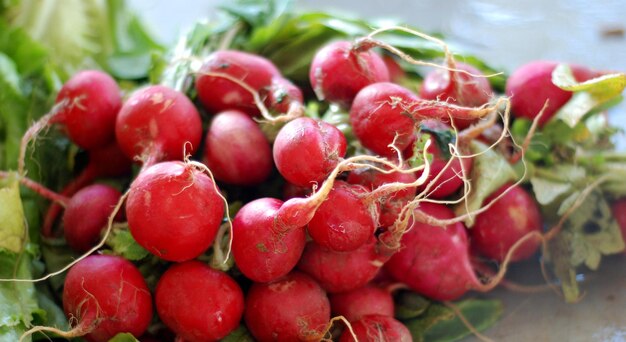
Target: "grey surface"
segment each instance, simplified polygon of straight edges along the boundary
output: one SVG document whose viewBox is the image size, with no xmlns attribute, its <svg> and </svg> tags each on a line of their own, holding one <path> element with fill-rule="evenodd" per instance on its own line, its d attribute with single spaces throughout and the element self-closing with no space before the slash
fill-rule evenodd
<svg viewBox="0 0 626 342">
<path fill-rule="evenodd" d="M 439 0 L 435 1 L 385 0 L 366 1 L 350 0 L 298 0 L 298 8 L 315 9 L 334 9 L 348 14 L 376 18 L 384 17 L 395 18 L 425 30 L 442 32 L 492 64 L 506 70 L 511 70 L 524 62 L 536 59 L 549 59 L 580 63 L 600 69 L 626 71 L 626 41 L 624 37 L 606 37 L 601 33 L 607 29 L 624 28 L 626 24 L 626 1 L 613 0 L 597 1 L 572 0 L 490 1 Z M 626 341 L 626 256 L 619 256 L 607 260 L 599 272 L 590 275 L 584 285 L 587 295 L 579 304 L 566 304 L 553 292 L 531 295 L 498 290 L 492 295 L 505 299 L 505 312 L 503 320 L 485 334 L 496 341 Z M 155 1 L 131 0 L 132 4 L 141 11 L 152 27 L 165 42 L 172 43 L 184 27 L 200 18 L 211 16 L 217 0 Z M 612 113 L 612 121 L 626 127 L 626 110 L 623 105 Z M 620 146 L 626 146 L 623 135 L 618 141 Z"/>
</svg>

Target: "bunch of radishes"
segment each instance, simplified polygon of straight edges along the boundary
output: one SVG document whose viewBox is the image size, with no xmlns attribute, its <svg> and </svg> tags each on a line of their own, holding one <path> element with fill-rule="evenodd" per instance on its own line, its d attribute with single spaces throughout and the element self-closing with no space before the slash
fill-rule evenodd
<svg viewBox="0 0 626 342">
<path fill-rule="evenodd" d="M 211 53 L 195 76 L 196 103 L 185 94 L 162 85 L 147 85 L 124 98 L 114 80 L 103 72 L 87 71 L 75 75 L 63 86 L 48 122 L 61 125 L 75 144 L 88 151 L 89 162 L 82 175 L 63 191 L 63 232 L 70 248 L 91 254 L 72 266 L 65 281 L 62 304 L 73 329 L 63 336 L 82 336 L 91 341 L 106 341 L 122 331 L 142 337 L 155 315 L 182 341 L 212 341 L 224 338 L 243 322 L 258 341 L 318 340 L 331 337 L 331 323 L 342 317 L 346 322 L 340 341 L 411 341 L 409 329 L 394 318 L 393 285 L 400 283 L 433 300 L 455 300 L 470 290 L 489 291 L 496 282 L 481 283 L 471 262 L 479 255 L 502 263 L 530 258 L 539 247 L 543 223 L 537 204 L 524 187 L 508 182 L 484 200 L 485 208 L 476 213 L 473 228 L 468 230 L 449 206 L 463 201 L 472 170 L 474 160 L 469 147 L 473 140 L 495 141 L 485 133 L 498 125 L 493 118 L 506 102 L 495 96 L 486 76 L 468 64 L 451 61 L 427 74 L 418 92 L 393 82 L 402 77 L 401 65 L 388 55 L 383 59 L 370 43 L 339 41 L 322 48 L 311 62 L 310 85 L 318 99 L 349 112 L 349 126 L 365 154 L 345 156 L 350 142 L 336 126 L 305 114 L 303 91 L 286 79 L 267 58 L 228 49 Z M 507 86 L 513 115 L 533 118 L 541 112 L 540 126 L 572 95 L 550 82 L 555 63 L 535 62 L 521 68 L 510 77 Z M 126 222 L 135 242 L 168 264 L 154 289 L 150 289 L 135 264 L 119 256 L 98 252 L 114 221 Z M 284 180 L 284 198 L 260 197 L 245 203 L 234 216 L 230 232 L 227 217 L 229 194 L 219 187 L 252 189 L 277 176 Z M 224 240 L 238 272 L 212 268 L 203 257 L 213 247 L 213 254 L 223 255 Z M 99 178 L 130 176 L 131 161 L 140 166 L 126 191 L 102 184 L 89 185 Z M 43 234 L 50 235 L 58 209 L 50 209 Z M 281 128 L 271 142 L 258 123 Z M 580 81 L 595 76 L 590 70 L 576 66 L 575 72 Z"/>
</svg>

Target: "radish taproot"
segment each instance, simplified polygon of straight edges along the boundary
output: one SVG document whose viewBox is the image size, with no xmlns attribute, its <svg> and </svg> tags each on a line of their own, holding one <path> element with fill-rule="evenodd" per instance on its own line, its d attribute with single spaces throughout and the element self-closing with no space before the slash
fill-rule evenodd
<svg viewBox="0 0 626 342">
<path fill-rule="evenodd" d="M 272 153 L 270 144 L 257 123 L 252 120 L 247 114 L 237 110 L 229 110 L 218 114 L 212 119 L 206 136 L 204 154 L 205 163 L 211 170 L 217 180 L 230 184 L 247 186 L 259 184 L 268 178 L 272 170 Z"/>
<path fill-rule="evenodd" d="M 282 233 L 274 230 L 274 221 L 275 213 L 283 203 L 281 200 L 270 198 L 261 198 L 248 203 L 239 210 L 233 221 L 233 236 L 232 251 L 235 262 L 239 270 L 247 277 L 256 282 L 269 282 L 287 274 L 295 267 L 304 249 L 306 238 L 305 228 L 295 229 Z"/>
<path fill-rule="evenodd" d="M 279 70 L 266 58 L 250 53 L 231 50 L 221 50 L 213 53 L 206 59 L 198 73 L 195 84 L 199 99 L 203 106 L 211 113 L 217 113 L 227 110 L 236 109 L 242 111 L 251 116 L 255 116 L 260 113 L 253 96 L 249 90 L 234 82 L 217 74 L 222 74 L 237 80 L 247 85 L 263 99 L 270 90 L 273 78 L 281 76 Z"/>
<path fill-rule="evenodd" d="M 116 81 L 106 73 L 95 70 L 86 70 L 76 74 L 63 85 L 56 98 L 56 104 L 64 103 L 57 113 L 51 118 L 50 123 L 62 123 L 71 141 L 80 147 L 88 150 L 108 145 L 115 140 L 115 121 L 122 104 L 121 93 Z"/>
<path fill-rule="evenodd" d="M 110 216 L 122 195 L 118 190 L 110 186 L 102 184 L 95 184 L 86 187 L 77 192 L 70 200 L 64 212 L 63 218 L 64 234 L 66 240 L 69 246 L 74 250 L 78 252 L 86 252 L 96 245 L 100 239 L 101 233 L 106 227 Z M 119 220 L 119 216 L 115 219 Z"/>
<path fill-rule="evenodd" d="M 256 340 L 261 342 L 268 341 L 319 341 L 325 333 L 330 317 L 330 305 L 325 291 L 311 277 L 299 272 L 293 272 L 283 277 L 270 283 L 254 283 L 248 292 L 246 299 L 244 318 L 248 328 Z"/>
<path fill-rule="evenodd" d="M 273 151 L 274 162 L 282 176 L 291 183 L 301 186 L 310 186 L 316 183 L 321 183 L 334 168 L 346 152 L 347 143 L 343 133 L 334 126 L 328 123 L 310 118 L 303 117 L 294 119 L 281 128 L 274 142 Z"/>
<path fill-rule="evenodd" d="M 482 255 L 502 263 L 511 248 L 521 239 L 531 232 L 541 233 L 543 229 L 543 222 L 539 207 L 531 195 L 518 185 L 506 184 L 485 199 L 484 203 L 489 203 L 502 194 L 489 208 L 476 216 L 474 224 L 470 230 L 471 244 Z M 540 239 L 527 240 L 517 247 L 511 257 L 511 261 L 520 261 L 530 258 L 538 249 L 540 245 Z"/>
<path fill-rule="evenodd" d="M 177 159 L 182 160 L 186 154 L 192 154 L 194 150 L 198 148 L 202 137 L 202 125 L 200 116 L 195 106 L 183 93 L 161 85 L 151 85 L 138 90 L 131 95 L 123 105 L 117 118 L 115 129 L 116 137 L 121 149 L 130 159 L 142 162 L 146 167 L 160 161 Z"/>
<path fill-rule="evenodd" d="M 199 261 L 188 261 L 171 266 L 160 278 L 155 289 L 155 304 L 157 312 L 164 324 L 177 334 L 177 337 L 189 342 L 221 340 L 238 327 L 244 310 L 244 295 L 239 285 L 226 273 L 213 269 L 209 266 Z"/>
<path fill-rule="evenodd" d="M 75 336 L 84 336 L 89 342 L 106 342 L 119 333 L 129 333 L 136 337 L 142 336 L 153 318 L 152 297 L 143 277 L 137 268 L 129 261 L 121 257 L 108 255 L 93 255 L 85 258 L 77 263 L 71 268 L 66 277 L 63 290 L 63 309 L 68 319 L 75 324 L 72 330 Z"/>
<path fill-rule="evenodd" d="M 373 83 L 389 81 L 389 73 L 385 64 L 381 57 L 372 50 L 358 50 L 354 44 L 348 41 L 337 41 L 328 44 L 318 51 L 312 60 L 309 75 L 310 83 L 318 98 L 349 108 L 354 98 L 361 89 Z"/>
<path fill-rule="evenodd" d="M 225 205 L 215 183 L 204 171 L 189 163 L 171 161 L 158 163 L 142 171 L 131 184 L 126 205 L 126 213 L 130 231 L 135 240 L 148 251 L 165 260 L 178 262 L 194 259 L 208 249 L 215 237 L 224 215 Z"/>
</svg>

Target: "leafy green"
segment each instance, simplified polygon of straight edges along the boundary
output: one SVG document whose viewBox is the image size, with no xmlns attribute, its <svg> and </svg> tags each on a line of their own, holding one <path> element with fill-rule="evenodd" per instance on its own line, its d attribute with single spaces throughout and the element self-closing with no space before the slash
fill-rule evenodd
<svg viewBox="0 0 626 342">
<path fill-rule="evenodd" d="M 109 340 L 108 342 L 139 342 L 132 334 L 128 333 L 119 333 Z"/>
<path fill-rule="evenodd" d="M 471 334 L 471 332 L 468 328 L 458 316 L 452 308 L 438 303 L 432 303 L 422 315 L 415 319 L 404 321 L 411 333 L 414 341 L 418 342 L 425 341 L 433 342 L 440 341 L 457 341 Z M 497 300 L 490 300 L 468 299 L 454 304 L 463 315 L 477 331 L 483 331 L 490 327 L 502 316 L 503 306 L 501 302 Z"/>
<path fill-rule="evenodd" d="M 557 113 L 555 117 L 566 123 L 572 128 L 576 126 L 584 116 L 599 106 L 621 96 L 621 94 L 626 87 L 626 74 L 620 73 L 604 75 L 584 82 L 579 82 L 575 79 L 571 68 L 565 64 L 559 64 L 552 73 L 552 82 L 562 89 L 575 92 L 572 97 Z"/>
<path fill-rule="evenodd" d="M 244 325 L 240 325 L 240 326 L 223 339 L 222 338 L 222 342 L 250 342 L 254 341 L 254 339 L 251 335 L 248 330 Z"/>
<path fill-rule="evenodd" d="M 518 176 L 514 169 L 502 155 L 480 142 L 476 141 L 472 141 L 470 145 L 471 152 L 478 155 L 474 158 L 473 165 L 470 177 L 471 181 L 471 191 L 467 197 L 466 203 L 460 203 L 455 209 L 456 214 L 460 215 L 477 210 L 482 206 L 485 199 L 502 186 L 511 181 L 517 180 Z M 474 216 L 465 220 L 467 227 L 472 227 L 474 223 Z"/>
<path fill-rule="evenodd" d="M 112 249 L 114 254 L 122 256 L 127 259 L 135 261 L 140 260 L 144 258 L 149 255 L 149 252 L 138 244 L 137 243 L 132 236 L 130 232 L 127 228 L 124 229 L 120 228 L 116 228 L 111 231 L 111 235 L 109 237 L 106 242 Z"/>
<path fill-rule="evenodd" d="M 8 178 L 8 183 L 0 188 L 0 250 L 6 250 L 14 253 L 18 253 L 22 250 L 26 237 L 26 228 L 23 208 L 19 192 L 18 182 L 16 177 Z M 0 182 L 1 187 L 3 182 Z"/>
<path fill-rule="evenodd" d="M 428 299 L 416 293 L 409 291 L 402 291 L 396 296 L 395 311 L 395 317 L 401 320 L 406 320 L 415 318 L 423 314 L 427 310 L 431 303 Z"/>
</svg>

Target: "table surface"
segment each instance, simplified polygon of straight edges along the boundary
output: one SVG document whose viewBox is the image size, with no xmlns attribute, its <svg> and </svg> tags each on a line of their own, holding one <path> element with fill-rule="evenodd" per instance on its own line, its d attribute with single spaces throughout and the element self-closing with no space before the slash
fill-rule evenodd
<svg viewBox="0 0 626 342">
<path fill-rule="evenodd" d="M 426 30 L 441 32 L 469 51 L 483 58 L 494 66 L 509 71 L 530 60 L 545 59 L 574 62 L 600 69 L 626 71 L 626 39 L 623 31 L 626 25 L 626 3 L 621 0 L 588 1 L 579 0 L 481 1 L 446 0 L 428 1 L 400 0 L 368 0 L 366 7 L 361 0 L 297 0 L 296 6 L 303 9 L 334 10 L 348 14 L 372 18 L 389 17 Z M 496 341 L 626 341 L 626 255 L 605 259 L 599 272 L 590 274 L 582 286 L 586 292 L 585 298 L 578 304 L 566 304 L 553 292 L 537 294 L 523 294 L 497 290 L 490 295 L 503 299 L 505 306 L 504 317 L 485 334 Z M 210 16 L 218 1 L 214 0 L 187 0 L 183 2 L 165 1 L 131 0 L 131 5 L 140 10 L 148 24 L 165 43 L 173 43 L 182 30 L 197 19 Z M 626 106 L 622 105 L 611 113 L 613 122 L 626 128 Z M 621 149 L 626 148 L 626 139 L 623 135 L 616 140 Z"/>
</svg>

